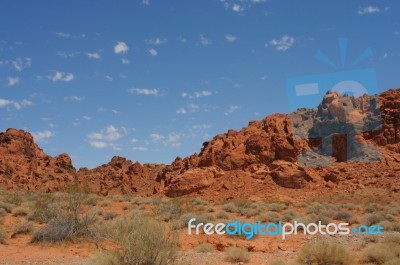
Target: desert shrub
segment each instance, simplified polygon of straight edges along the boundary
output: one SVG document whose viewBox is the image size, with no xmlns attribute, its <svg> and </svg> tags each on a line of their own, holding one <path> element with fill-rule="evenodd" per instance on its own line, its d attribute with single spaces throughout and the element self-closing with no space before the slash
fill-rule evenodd
<svg viewBox="0 0 400 265">
<path fill-rule="evenodd" d="M 7 213 L 7 212 L 4 208 L 0 208 L 0 217 L 4 217 Z"/>
<path fill-rule="evenodd" d="M 281 215 L 279 213 L 275 212 L 271 212 L 267 213 L 261 213 L 259 216 L 259 220 L 262 222 L 271 222 L 276 223 L 280 221 L 281 219 Z"/>
<path fill-rule="evenodd" d="M 321 222 L 322 225 L 326 225 L 330 223 L 331 223 L 331 219 L 323 214 L 322 213 L 320 214 L 312 214 L 308 215 L 308 217 L 312 222 L 316 223 Z"/>
<path fill-rule="evenodd" d="M 225 220 L 229 218 L 229 216 L 227 212 L 223 210 L 221 210 L 221 211 L 217 213 L 216 217 L 220 219 L 224 219 Z"/>
<path fill-rule="evenodd" d="M 235 263 L 240 262 L 245 262 L 249 261 L 250 257 L 250 254 L 247 249 L 231 246 L 233 247 L 229 247 L 226 251 L 226 259 L 231 262 Z"/>
<path fill-rule="evenodd" d="M 284 212 L 283 217 L 282 216 L 283 221 L 290 222 L 296 217 L 296 212 L 293 210 L 288 210 Z"/>
<path fill-rule="evenodd" d="M 192 198 L 191 200 L 191 204 L 194 205 L 208 205 L 207 201 L 204 200 L 200 198 Z"/>
<path fill-rule="evenodd" d="M 364 208 L 364 212 L 367 213 L 373 213 L 378 211 L 382 209 L 383 208 L 379 205 L 375 203 L 371 203 L 367 204 Z"/>
<path fill-rule="evenodd" d="M 352 216 L 349 220 L 349 224 L 359 224 L 360 222 L 359 218 L 356 216 Z"/>
<path fill-rule="evenodd" d="M 169 221 L 173 219 L 179 219 L 183 212 L 181 201 L 178 199 L 174 199 L 164 202 L 157 206 L 156 213 L 160 218 L 161 220 L 165 221 Z"/>
<path fill-rule="evenodd" d="M 3 228 L 1 226 L 0 229 L 0 244 L 5 244 L 5 241 L 7 236 Z"/>
<path fill-rule="evenodd" d="M 391 221 L 384 220 L 384 221 L 379 222 L 379 225 L 381 225 L 385 231 L 391 231 L 400 232 L 400 225 L 399 223 L 395 221 L 391 222 Z"/>
<path fill-rule="evenodd" d="M 379 244 L 375 246 L 370 247 L 365 250 L 361 258 L 361 262 L 368 263 L 380 265 L 384 264 L 400 256 L 400 245 L 393 243 L 386 243 L 382 244 Z"/>
<path fill-rule="evenodd" d="M 269 265 L 286 265 L 287 263 L 281 260 L 274 260 L 276 261 L 272 261 Z"/>
<path fill-rule="evenodd" d="M 335 219 L 338 220 L 342 220 L 348 222 L 350 221 L 351 217 L 352 217 L 350 213 L 346 211 L 340 211 L 335 215 Z"/>
<path fill-rule="evenodd" d="M 284 203 L 272 203 L 268 205 L 267 204 L 267 209 L 271 211 L 278 212 L 280 212 L 286 209 L 287 209 L 287 205 Z"/>
<path fill-rule="evenodd" d="M 386 233 L 385 236 L 382 241 L 384 243 L 392 243 L 399 244 L 400 246 L 400 233 Z"/>
<path fill-rule="evenodd" d="M 163 200 L 160 198 L 153 198 L 152 200 L 152 204 L 155 205 L 159 205 L 163 203 Z"/>
<path fill-rule="evenodd" d="M 332 244 L 324 242 L 320 242 L 316 243 L 310 243 L 305 245 L 300 252 L 298 258 L 299 263 L 305 265 L 350 265 L 354 263 L 352 258 L 345 248 L 338 244 Z"/>
<path fill-rule="evenodd" d="M 56 202 L 56 201 L 53 196 L 45 194 L 45 195 L 38 197 L 33 206 L 30 213 L 28 215 L 28 220 L 29 220 L 41 223 L 46 223 L 60 214 L 61 208 L 61 207 L 60 203 Z"/>
<path fill-rule="evenodd" d="M 111 201 L 108 199 L 106 199 L 102 201 L 101 200 L 100 205 L 102 207 L 106 207 L 110 205 Z"/>
<path fill-rule="evenodd" d="M 116 258 L 122 262 L 117 264 L 124 264 L 128 265 L 132 264 L 139 265 L 147 265 L 151 264 L 158 265 L 162 265 L 167 264 L 175 259 L 176 253 L 176 243 L 171 234 L 167 232 L 162 223 L 148 217 L 139 216 L 129 220 L 118 220 L 112 227 L 110 233 L 111 238 L 119 245 L 121 250 L 117 252 L 114 252 Z"/>
<path fill-rule="evenodd" d="M 11 204 L 6 202 L 0 201 L 0 209 L 4 209 L 7 213 L 11 213 L 13 208 L 14 208 L 15 205 Z"/>
<path fill-rule="evenodd" d="M 10 204 L 19 205 L 23 202 L 23 198 L 21 194 L 17 192 L 12 192 L 12 193 L 7 195 L 5 199 L 3 201 Z"/>
<path fill-rule="evenodd" d="M 322 204 L 318 202 L 312 202 L 307 208 L 307 213 L 310 214 L 315 214 L 317 215 L 321 213 L 322 212 L 324 208 Z"/>
<path fill-rule="evenodd" d="M 12 210 L 12 214 L 14 217 L 21 216 L 27 216 L 29 212 L 29 210 L 25 208 L 21 207 L 18 207 Z"/>
<path fill-rule="evenodd" d="M 92 196 L 88 197 L 85 201 L 85 204 L 88 205 L 92 206 L 96 206 L 98 201 L 98 198 L 94 196 Z"/>
<path fill-rule="evenodd" d="M 192 213 L 185 213 L 187 214 L 183 214 L 179 219 L 179 220 L 181 224 L 181 228 L 189 226 L 188 225 L 189 221 L 193 218 L 197 219 L 192 223 L 195 225 L 199 224 L 200 223 L 204 223 L 202 224 L 208 223 L 211 221 L 209 217 L 205 216 L 202 216 L 196 215 Z"/>
<path fill-rule="evenodd" d="M 238 208 L 237 210 L 237 207 L 234 203 L 230 202 L 225 204 L 224 204 L 222 208 L 225 211 L 230 213 L 234 213 L 237 212 Z"/>
<path fill-rule="evenodd" d="M 400 257 L 396 257 L 398 258 L 395 258 L 384 263 L 383 265 L 399 265 L 400 263 Z"/>
<path fill-rule="evenodd" d="M 85 263 L 85 265 L 121 265 L 125 264 L 121 257 L 115 253 L 114 252 L 106 251 L 102 251 L 98 252 Z"/>
<path fill-rule="evenodd" d="M 214 251 L 214 246 L 212 244 L 206 243 L 204 243 L 197 246 L 197 251 L 201 253 L 210 253 Z"/>
<path fill-rule="evenodd" d="M 364 220 L 364 224 L 368 226 L 370 226 L 376 224 L 377 224 L 385 219 L 383 215 L 379 213 L 373 213 L 365 215 Z"/>
<path fill-rule="evenodd" d="M 103 220 L 111 220 L 117 217 L 118 215 L 118 213 L 114 212 L 108 212 L 106 213 L 105 213 L 103 218 L 105 219 Z"/>
<path fill-rule="evenodd" d="M 69 240 L 80 237 L 88 237 L 95 238 L 98 234 L 96 226 L 96 216 L 93 212 L 89 213 L 83 213 L 82 205 L 86 195 L 77 188 L 73 186 L 68 192 L 64 201 L 64 204 L 59 207 L 56 212 L 56 216 L 50 220 L 48 224 L 35 232 L 31 240 L 33 242 L 39 242 L 43 241 L 50 242 L 56 242 Z"/>
<path fill-rule="evenodd" d="M 33 223 L 29 221 L 23 221 L 25 222 L 16 223 L 13 228 L 13 235 L 23 234 L 27 234 L 33 231 Z"/>
</svg>

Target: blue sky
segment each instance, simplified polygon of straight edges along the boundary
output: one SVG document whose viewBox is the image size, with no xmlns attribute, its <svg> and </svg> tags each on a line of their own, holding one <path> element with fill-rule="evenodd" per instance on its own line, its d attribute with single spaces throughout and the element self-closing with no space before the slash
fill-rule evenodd
<svg viewBox="0 0 400 265">
<path fill-rule="evenodd" d="M 292 77 L 324 74 L 345 70 L 348 65 L 335 69 L 315 59 L 316 50 L 321 50 L 340 66 L 338 38 L 345 37 L 349 39 L 348 60 L 352 61 L 367 48 L 372 48 L 373 56 L 356 67 L 376 69 L 379 91 L 399 87 L 398 74 L 400 67 L 400 4 L 396 1 L 359 1 L 221 0 L 180 0 L 58 1 L 3 0 L 0 5 L 0 131 L 11 127 L 24 129 L 33 133 L 38 144 L 50 155 L 66 152 L 70 154 L 75 165 L 93 167 L 109 161 L 112 156 L 120 155 L 135 161 L 171 163 L 176 156 L 185 156 L 199 151 L 203 142 L 231 128 L 238 130 L 247 125 L 248 121 L 262 118 L 273 113 L 287 113 L 289 109 L 285 83 Z"/>
</svg>

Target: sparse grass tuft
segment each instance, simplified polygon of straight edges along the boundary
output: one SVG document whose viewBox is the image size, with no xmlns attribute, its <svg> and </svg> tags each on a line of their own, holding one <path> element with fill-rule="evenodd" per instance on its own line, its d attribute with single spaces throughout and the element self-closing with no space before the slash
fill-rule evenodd
<svg viewBox="0 0 400 265">
<path fill-rule="evenodd" d="M 324 242 L 320 242 L 318 243 L 311 243 L 304 245 L 304 246 L 299 254 L 298 259 L 298 263 L 306 265 L 351 265 L 355 263 L 352 258 L 345 248 L 340 245 L 336 244 L 331 244 Z"/>
<path fill-rule="evenodd" d="M 250 254 L 247 249 L 237 247 L 231 246 L 233 247 L 229 247 L 226 251 L 226 259 L 231 262 L 235 263 L 242 262 L 246 262 L 250 260 Z"/>
<path fill-rule="evenodd" d="M 20 234 L 27 234 L 32 232 L 33 230 L 33 223 L 29 221 L 26 221 L 18 223 L 13 227 L 13 236 Z"/>
<path fill-rule="evenodd" d="M 204 243 L 197 246 L 197 251 L 200 253 L 210 253 L 214 251 L 214 246 L 212 244 L 206 243 Z"/>
</svg>

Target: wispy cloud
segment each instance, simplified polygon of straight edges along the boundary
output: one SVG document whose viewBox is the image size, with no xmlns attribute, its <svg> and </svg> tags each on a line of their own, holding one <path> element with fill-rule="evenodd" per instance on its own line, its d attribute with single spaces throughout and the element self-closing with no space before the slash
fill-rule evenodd
<svg viewBox="0 0 400 265">
<path fill-rule="evenodd" d="M 86 98 L 82 96 L 67 96 L 69 97 L 64 97 L 64 100 L 75 101 L 77 102 L 82 101 Z"/>
<path fill-rule="evenodd" d="M 157 37 L 157 38 L 145 40 L 146 44 L 151 45 L 161 45 L 167 42 L 168 41 L 167 38 L 163 38 Z"/>
<path fill-rule="evenodd" d="M 21 79 L 18 77 L 8 77 L 8 81 L 7 85 L 11 87 L 12 86 L 14 86 L 20 83 Z"/>
<path fill-rule="evenodd" d="M 134 151 L 138 151 L 143 152 L 148 151 L 148 148 L 143 146 L 138 146 L 140 147 L 133 147 L 132 150 Z"/>
<path fill-rule="evenodd" d="M 295 43 L 295 39 L 292 37 L 288 35 L 284 35 L 279 39 L 273 39 L 268 43 L 266 44 L 266 48 L 269 45 L 273 47 L 278 51 L 284 52 L 291 48 L 294 44 Z"/>
<path fill-rule="evenodd" d="M 54 132 L 53 132 L 49 130 L 44 130 L 46 131 L 33 132 L 32 135 L 33 136 L 35 141 L 40 143 L 41 142 L 45 142 L 49 139 L 55 136 Z"/>
<path fill-rule="evenodd" d="M 187 112 L 185 108 L 180 108 L 175 112 L 178 114 L 186 114 Z"/>
<path fill-rule="evenodd" d="M 244 7 L 239 4 L 236 4 L 236 3 L 232 5 L 232 10 L 236 12 L 240 12 L 244 11 Z"/>
<path fill-rule="evenodd" d="M 62 38 L 70 38 L 71 36 L 71 34 L 63 32 L 54 32 L 55 35 Z"/>
<path fill-rule="evenodd" d="M 27 68 L 31 67 L 32 61 L 32 59 L 30 58 L 18 58 L 14 60 L 12 60 L 10 61 L 11 65 L 15 68 L 16 71 L 20 72 Z"/>
<path fill-rule="evenodd" d="M 169 133 L 169 134 L 165 136 L 161 134 L 153 133 L 154 134 L 150 134 L 151 141 L 155 143 L 162 142 L 164 145 L 172 147 L 179 147 L 181 144 L 180 139 L 181 141 L 181 135 L 176 133 Z"/>
<path fill-rule="evenodd" d="M 228 110 L 224 112 L 225 115 L 229 115 L 236 111 L 240 109 L 240 107 L 236 105 L 233 105 L 229 106 Z"/>
<path fill-rule="evenodd" d="M 144 5 L 150 5 L 150 0 L 143 0 L 140 2 Z"/>
<path fill-rule="evenodd" d="M 128 52 L 129 50 L 129 49 L 128 45 L 124 42 L 118 42 L 114 47 L 114 53 L 119 54 L 124 54 Z"/>
<path fill-rule="evenodd" d="M 74 75 L 71 73 L 67 73 L 59 71 L 55 71 L 53 75 L 51 76 L 47 76 L 47 78 L 54 82 L 60 81 L 69 82 L 73 80 L 74 80 Z"/>
<path fill-rule="evenodd" d="M 226 33 L 225 38 L 228 42 L 232 42 L 236 41 L 237 38 L 235 38 L 237 37 L 231 34 L 227 34 Z"/>
<path fill-rule="evenodd" d="M 19 101 L 3 99 L 0 98 L 0 108 L 8 107 L 12 106 L 13 107 L 17 110 L 18 110 L 25 107 L 32 106 L 33 104 L 34 103 L 30 101 L 25 99 L 21 101 Z"/>
<path fill-rule="evenodd" d="M 89 134 L 88 137 L 90 145 L 94 148 L 98 149 L 103 148 L 110 147 L 116 150 L 120 150 L 119 146 L 115 144 L 116 141 L 122 138 L 122 133 L 120 133 L 118 128 L 114 127 L 113 125 L 109 125 L 108 127 L 103 130 L 99 132 L 94 132 Z"/>
<path fill-rule="evenodd" d="M 266 0 L 220 0 L 224 5 L 226 9 L 231 10 L 235 12 L 241 12 L 245 11 L 245 9 L 251 8 L 254 4 L 258 4 L 263 3 L 268 1 Z"/>
<path fill-rule="evenodd" d="M 122 64 L 130 64 L 130 60 L 128 59 L 122 58 L 121 60 Z"/>
<path fill-rule="evenodd" d="M 357 14 L 362 15 L 377 13 L 381 12 L 381 9 L 379 7 L 375 6 L 368 6 L 364 7 L 360 7 L 357 11 Z"/>
<path fill-rule="evenodd" d="M 203 90 L 204 91 L 197 91 L 193 93 L 195 94 L 190 94 L 186 92 L 183 92 L 181 95 L 182 97 L 192 99 L 196 98 L 207 97 L 212 95 L 212 92 L 211 91 L 207 91 Z"/>
<path fill-rule="evenodd" d="M 200 42 L 203 46 L 207 46 L 212 44 L 212 40 L 209 38 L 203 35 L 200 35 Z"/>
<path fill-rule="evenodd" d="M 159 90 L 157 89 L 140 88 L 131 88 L 127 90 L 129 91 L 128 92 L 132 94 L 143 95 L 152 95 L 156 96 L 159 95 Z"/>
<path fill-rule="evenodd" d="M 85 53 L 88 58 L 93 59 L 101 59 L 101 55 L 97 52 L 91 52 L 93 53 L 86 52 L 88 53 Z"/>
<path fill-rule="evenodd" d="M 151 49 L 149 49 L 149 51 L 150 55 L 155 56 L 159 55 L 158 54 L 158 51 L 153 48 Z"/>
</svg>

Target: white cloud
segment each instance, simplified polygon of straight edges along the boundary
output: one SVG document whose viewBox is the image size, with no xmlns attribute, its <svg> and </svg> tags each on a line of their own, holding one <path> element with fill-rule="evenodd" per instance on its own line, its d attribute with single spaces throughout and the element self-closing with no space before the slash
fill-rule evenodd
<svg viewBox="0 0 400 265">
<path fill-rule="evenodd" d="M 32 137 L 33 136 L 35 141 L 38 142 L 45 142 L 50 138 L 54 137 L 55 135 L 52 131 L 46 130 L 45 131 L 35 132 L 32 133 Z"/>
<path fill-rule="evenodd" d="M 181 108 L 177 110 L 176 113 L 179 114 L 185 114 L 188 112 L 184 109 L 186 108 Z"/>
<path fill-rule="evenodd" d="M 205 46 L 211 45 L 212 44 L 212 40 L 207 37 L 203 35 L 200 35 L 200 43 Z"/>
<path fill-rule="evenodd" d="M 366 7 L 360 7 L 357 12 L 360 15 L 370 14 L 377 13 L 381 11 L 379 7 L 373 6 L 368 6 Z"/>
<path fill-rule="evenodd" d="M 140 152 L 148 151 L 148 148 L 146 147 L 141 146 L 139 147 L 133 147 L 132 150 L 135 151 L 142 151 Z"/>
<path fill-rule="evenodd" d="M 122 64 L 130 64 L 130 60 L 123 58 L 121 60 Z"/>
<path fill-rule="evenodd" d="M 166 138 L 162 135 L 154 133 L 155 134 L 150 134 L 150 136 L 153 142 L 158 142 Z"/>
<path fill-rule="evenodd" d="M 142 4 L 145 5 L 150 5 L 150 0 L 142 0 Z"/>
<path fill-rule="evenodd" d="M 82 101 L 86 98 L 78 96 L 77 96 L 71 96 L 67 97 L 64 97 L 64 100 L 77 101 Z"/>
<path fill-rule="evenodd" d="M 155 96 L 159 95 L 159 90 L 157 89 L 140 88 L 131 88 L 127 90 L 129 91 L 128 92 L 132 94 L 145 95 L 155 95 Z"/>
<path fill-rule="evenodd" d="M 146 43 L 150 45 L 161 45 L 167 42 L 168 40 L 166 38 L 162 38 L 156 37 L 158 38 L 145 40 Z"/>
<path fill-rule="evenodd" d="M 187 39 L 181 36 L 180 36 L 175 40 L 182 43 L 186 43 L 187 41 Z"/>
<path fill-rule="evenodd" d="M 295 39 L 292 37 L 287 35 L 285 35 L 280 38 L 281 39 L 272 39 L 269 43 L 269 45 L 274 46 L 277 51 L 281 51 L 283 52 L 287 50 L 292 47 L 295 42 Z M 268 46 L 268 44 L 265 45 Z"/>
<path fill-rule="evenodd" d="M 60 81 L 69 82 L 73 80 L 74 79 L 74 75 L 71 73 L 67 73 L 59 71 L 55 71 L 53 75 L 51 76 L 47 76 L 47 78 L 54 82 Z"/>
<path fill-rule="evenodd" d="M 71 34 L 63 32 L 55 32 L 54 34 L 59 37 L 64 38 L 70 38 L 71 36 Z"/>
<path fill-rule="evenodd" d="M 129 48 L 125 42 L 118 42 L 114 47 L 114 53 L 119 54 L 124 54 L 128 52 L 129 50 Z"/>
<path fill-rule="evenodd" d="M 7 85 L 9 86 L 13 86 L 19 84 L 21 80 L 19 77 L 8 77 L 8 81 Z"/>
<path fill-rule="evenodd" d="M 89 134 L 88 136 L 90 145 L 95 148 L 103 148 L 110 147 L 114 149 L 115 150 L 120 150 L 120 146 L 119 148 L 114 142 L 122 138 L 122 135 L 117 128 L 112 125 L 109 125 L 106 129 L 102 130 L 99 132 L 94 132 Z"/>
<path fill-rule="evenodd" d="M 227 34 L 226 33 L 225 38 L 228 42 L 232 42 L 236 41 L 237 38 L 235 38 L 237 37 L 231 34 Z"/>
<path fill-rule="evenodd" d="M 0 98 L 0 108 L 9 107 L 7 106 L 12 106 L 17 110 L 18 110 L 24 107 L 32 106 L 34 104 L 30 101 L 25 99 L 21 101 L 17 102 L 19 101 L 3 99 Z"/>
<path fill-rule="evenodd" d="M 80 52 L 76 52 L 72 51 L 73 52 L 58 51 L 56 54 L 56 55 L 61 57 L 64 58 L 72 58 L 80 55 L 81 54 Z"/>
<path fill-rule="evenodd" d="M 236 12 L 240 12 L 244 11 L 244 7 L 243 7 L 239 4 L 233 4 L 232 6 L 232 10 Z"/>
<path fill-rule="evenodd" d="M 101 59 L 101 55 L 99 53 L 95 52 L 91 53 L 86 53 L 86 56 L 91 59 Z"/>
<path fill-rule="evenodd" d="M 82 119 L 86 120 L 90 120 L 93 119 L 89 116 L 82 116 Z"/>
<path fill-rule="evenodd" d="M 14 60 L 12 60 L 10 61 L 11 65 L 15 68 L 16 71 L 20 72 L 24 70 L 25 69 L 30 67 L 32 63 L 32 59 L 30 58 L 26 58 L 20 59 L 22 58 L 18 58 Z"/>
<path fill-rule="evenodd" d="M 212 92 L 208 91 L 204 91 L 205 90 L 201 91 L 195 91 L 193 95 L 185 92 L 184 91 L 181 95 L 182 97 L 191 99 L 196 98 L 207 97 L 212 95 Z"/>
<path fill-rule="evenodd" d="M 107 81 L 112 82 L 113 80 L 113 78 L 111 76 L 107 75 L 105 77 Z"/>
<path fill-rule="evenodd" d="M 149 49 L 149 53 L 153 56 L 157 56 L 158 54 L 157 49 L 156 51 L 153 47 L 152 49 Z"/>
<path fill-rule="evenodd" d="M 236 105 L 232 105 L 230 106 L 229 106 L 228 110 L 223 113 L 226 115 L 227 115 L 231 114 L 236 111 L 240 109 L 240 107 Z"/>
</svg>

